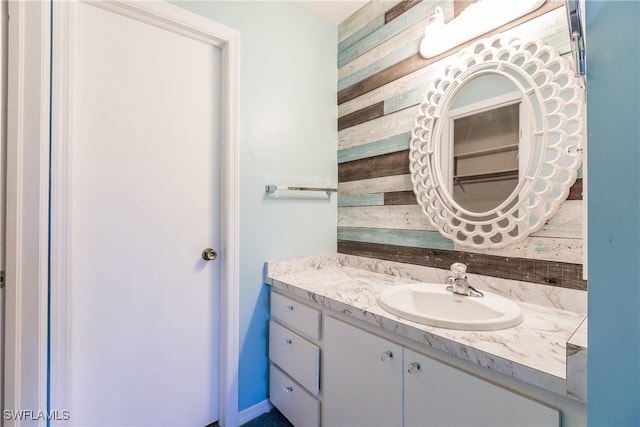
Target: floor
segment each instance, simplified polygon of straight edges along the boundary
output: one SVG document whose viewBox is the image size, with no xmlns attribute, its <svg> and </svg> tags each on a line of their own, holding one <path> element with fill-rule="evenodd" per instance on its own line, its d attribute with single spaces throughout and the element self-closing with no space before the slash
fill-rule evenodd
<svg viewBox="0 0 640 427">
<path fill-rule="evenodd" d="M 294 427 L 277 409 L 273 408 L 270 412 L 264 414 L 242 425 L 242 427 Z"/>
</svg>

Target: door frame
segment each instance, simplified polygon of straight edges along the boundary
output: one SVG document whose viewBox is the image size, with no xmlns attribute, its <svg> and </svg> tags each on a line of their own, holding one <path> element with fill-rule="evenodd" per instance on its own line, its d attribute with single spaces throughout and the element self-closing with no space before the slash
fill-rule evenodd
<svg viewBox="0 0 640 427">
<path fill-rule="evenodd" d="M 9 2 L 10 23 L 7 166 L 7 266 L 5 376 L 5 409 L 68 410 L 70 360 L 66 349 L 71 345 L 69 309 L 74 296 L 70 292 L 72 252 L 71 239 L 73 217 L 68 209 L 73 189 L 70 173 L 70 153 L 73 137 L 73 84 L 74 57 L 73 34 L 78 0 L 55 2 L 55 12 L 51 18 L 50 2 Z M 219 420 L 222 426 L 238 426 L 239 306 L 239 160 L 238 153 L 240 32 L 159 0 L 141 2 L 90 0 L 88 4 L 208 43 L 221 49 L 222 114 L 221 161 L 220 311 Z"/>
</svg>

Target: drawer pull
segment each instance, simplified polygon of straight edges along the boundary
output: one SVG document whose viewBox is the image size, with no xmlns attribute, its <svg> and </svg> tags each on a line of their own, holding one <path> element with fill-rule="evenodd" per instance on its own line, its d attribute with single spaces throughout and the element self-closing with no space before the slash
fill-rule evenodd
<svg viewBox="0 0 640 427">
<path fill-rule="evenodd" d="M 284 339 L 283 341 L 283 345 L 291 345 L 292 343 L 292 339 Z"/>
<path fill-rule="evenodd" d="M 288 312 L 294 311 L 294 306 L 292 305 L 287 305 L 285 311 Z"/>
<path fill-rule="evenodd" d="M 286 386 L 288 387 L 283 388 L 283 392 L 286 393 L 291 393 L 293 390 L 291 386 Z"/>
<path fill-rule="evenodd" d="M 380 357 L 381 361 L 385 362 L 389 360 L 393 359 L 393 352 L 388 350 L 388 351 L 383 352 Z"/>
<path fill-rule="evenodd" d="M 408 369 L 407 367 L 407 372 L 413 374 L 421 371 L 421 367 L 420 363 L 416 362 L 411 362 L 409 365 Z"/>
</svg>

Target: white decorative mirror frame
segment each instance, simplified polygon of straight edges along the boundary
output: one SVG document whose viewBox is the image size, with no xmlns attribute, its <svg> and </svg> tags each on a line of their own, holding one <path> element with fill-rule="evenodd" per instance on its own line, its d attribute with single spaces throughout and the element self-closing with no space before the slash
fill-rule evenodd
<svg viewBox="0 0 640 427">
<path fill-rule="evenodd" d="M 500 247 L 521 240 L 544 225 L 567 197 L 582 161 L 585 113 L 583 88 L 579 84 L 572 70 L 572 65 L 553 48 L 541 41 L 497 36 L 479 40 L 452 57 L 453 61 L 439 78 L 434 79 L 419 107 L 410 143 L 410 174 L 418 203 L 434 227 L 443 235 L 458 244 L 477 248 Z M 466 83 L 477 77 L 491 74 L 502 76 L 514 84 L 522 94 L 522 107 L 528 118 L 529 133 L 531 137 L 529 153 L 520 151 L 519 156 L 527 156 L 524 170 L 520 170 L 518 184 L 509 197 L 496 207 L 484 212 L 470 212 L 455 201 L 444 179 L 440 161 L 444 143 L 441 139 L 444 126 L 448 126 L 447 113 L 455 97 Z"/>
</svg>

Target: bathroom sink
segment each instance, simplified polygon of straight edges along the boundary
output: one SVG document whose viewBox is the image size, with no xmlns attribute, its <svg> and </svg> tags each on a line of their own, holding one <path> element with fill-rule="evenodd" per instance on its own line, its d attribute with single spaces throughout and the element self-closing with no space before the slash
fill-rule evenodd
<svg viewBox="0 0 640 427">
<path fill-rule="evenodd" d="M 482 331 L 505 329 L 518 325 L 523 320 L 521 307 L 517 303 L 501 296 L 487 292 L 481 297 L 464 296 L 455 294 L 446 290 L 446 285 L 430 283 L 414 283 L 405 285 L 398 285 L 384 291 L 379 295 L 379 303 L 382 308 L 391 313 L 404 319 L 432 326 L 452 329 Z"/>
</svg>

